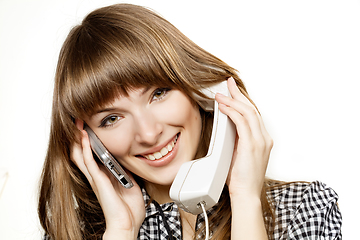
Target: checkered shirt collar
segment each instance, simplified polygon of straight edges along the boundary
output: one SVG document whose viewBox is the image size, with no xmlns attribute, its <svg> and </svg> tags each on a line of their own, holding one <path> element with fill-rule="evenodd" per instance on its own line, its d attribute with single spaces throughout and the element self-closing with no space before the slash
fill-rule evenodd
<svg viewBox="0 0 360 240">
<path fill-rule="evenodd" d="M 145 219 L 139 231 L 138 240 L 147 239 L 167 240 L 170 239 L 178 240 L 182 239 L 182 229 L 179 208 L 176 203 L 172 202 L 166 203 L 160 205 L 156 201 L 152 200 L 143 187 L 142 192 L 146 209 Z M 204 223 L 205 218 L 203 212 L 197 216 L 196 229 L 199 229 Z M 212 215 L 215 211 L 217 205 L 206 212 L 208 216 Z M 200 234 L 197 239 L 203 239 L 203 233 L 200 237 Z"/>
</svg>

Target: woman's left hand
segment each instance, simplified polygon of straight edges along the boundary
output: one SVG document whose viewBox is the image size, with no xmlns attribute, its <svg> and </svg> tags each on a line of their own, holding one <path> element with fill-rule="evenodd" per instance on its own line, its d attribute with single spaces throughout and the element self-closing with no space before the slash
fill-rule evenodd
<svg viewBox="0 0 360 240">
<path fill-rule="evenodd" d="M 260 198 L 261 192 L 263 185 L 268 162 L 271 149 L 273 145 L 273 141 L 266 130 L 261 117 L 254 105 L 241 93 L 232 77 L 228 79 L 228 87 L 232 97 L 228 97 L 217 93 L 215 99 L 218 101 L 220 111 L 228 116 L 235 123 L 237 134 L 234 152 L 232 161 L 227 181 L 229 189 L 230 196 L 248 196 Z"/>
</svg>

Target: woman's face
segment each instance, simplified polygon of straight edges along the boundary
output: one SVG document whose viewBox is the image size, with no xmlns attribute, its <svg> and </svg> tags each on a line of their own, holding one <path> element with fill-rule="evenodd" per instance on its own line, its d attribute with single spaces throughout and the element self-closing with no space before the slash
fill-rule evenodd
<svg viewBox="0 0 360 240">
<path fill-rule="evenodd" d="M 180 167 L 183 163 L 194 159 L 199 143 L 201 131 L 201 119 L 198 107 L 192 103 L 188 97 L 180 91 L 154 87 L 152 88 L 141 88 L 130 91 L 128 96 L 121 96 L 113 101 L 111 104 L 105 106 L 94 115 L 85 120 L 120 164 L 132 172 L 150 182 L 163 185 L 171 185 Z"/>
</svg>

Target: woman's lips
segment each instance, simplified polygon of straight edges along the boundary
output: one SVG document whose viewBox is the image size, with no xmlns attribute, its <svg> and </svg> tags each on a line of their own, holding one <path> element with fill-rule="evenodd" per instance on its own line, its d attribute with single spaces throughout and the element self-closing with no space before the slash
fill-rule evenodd
<svg viewBox="0 0 360 240">
<path fill-rule="evenodd" d="M 176 143 L 178 136 L 177 134 L 176 137 L 169 143 L 159 151 L 151 154 L 144 155 L 142 156 L 149 160 L 157 160 L 165 156 L 170 152 L 172 151 Z"/>
<path fill-rule="evenodd" d="M 148 165 L 158 167 L 164 166 L 171 162 L 173 160 L 177 153 L 179 143 L 180 133 L 178 133 L 173 139 L 173 140 L 160 150 L 160 151 L 149 154 L 139 155 L 138 156 L 142 158 Z"/>
</svg>

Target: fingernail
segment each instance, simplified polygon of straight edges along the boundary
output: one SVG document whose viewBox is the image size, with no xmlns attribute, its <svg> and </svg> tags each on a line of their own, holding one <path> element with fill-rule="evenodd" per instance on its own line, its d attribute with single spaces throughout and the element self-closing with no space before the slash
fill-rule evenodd
<svg viewBox="0 0 360 240">
<path fill-rule="evenodd" d="M 235 80 L 232 76 L 228 78 L 229 81 L 234 82 L 235 82 Z"/>
<path fill-rule="evenodd" d="M 219 92 L 215 94 L 219 97 L 223 97 L 225 96 L 221 93 Z"/>
</svg>

